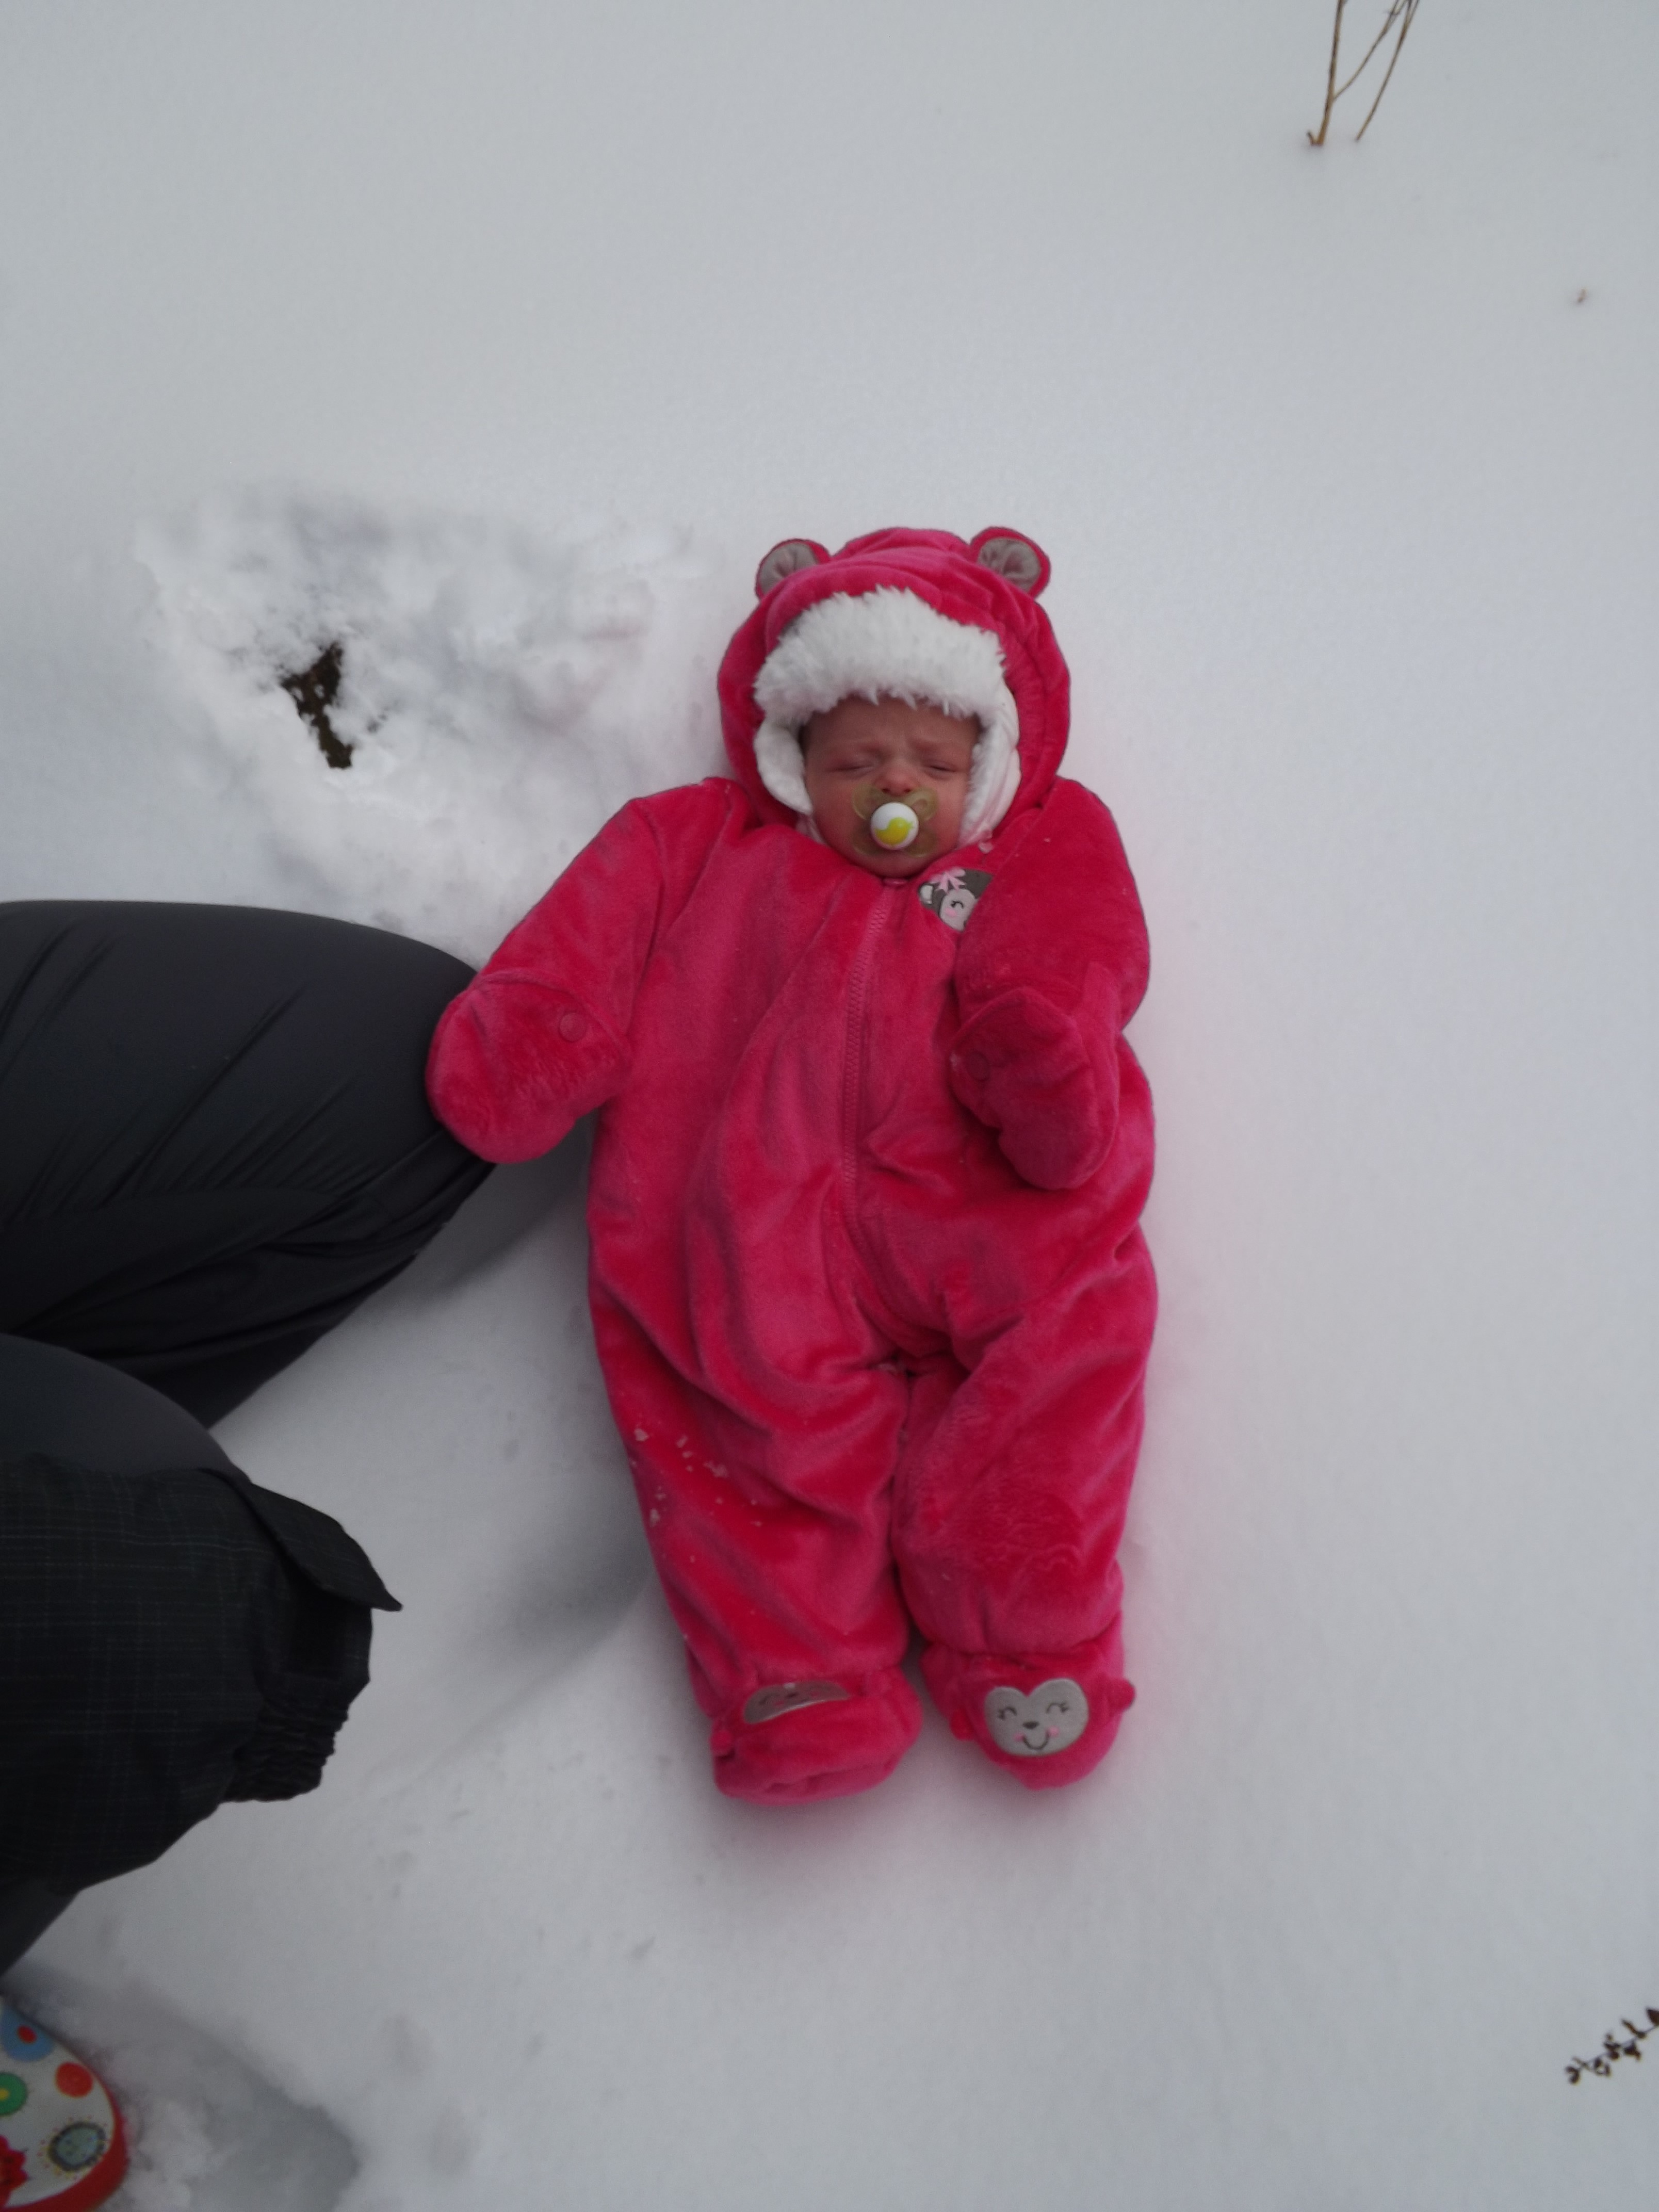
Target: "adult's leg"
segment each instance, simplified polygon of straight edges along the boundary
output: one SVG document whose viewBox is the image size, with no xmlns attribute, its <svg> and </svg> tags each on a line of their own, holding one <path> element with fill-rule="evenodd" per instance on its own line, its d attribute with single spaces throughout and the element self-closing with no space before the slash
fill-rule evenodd
<svg viewBox="0 0 1659 2212">
<path fill-rule="evenodd" d="M 151 1861 L 227 1797 L 287 1797 L 314 1786 L 349 1705 L 367 1680 L 370 1607 L 391 1602 L 361 1549 L 328 1516 L 252 1486 L 195 1419 L 151 1388 L 76 1353 L 0 1336 L 0 1966 L 27 1944 L 77 1888 Z"/>
<path fill-rule="evenodd" d="M 0 1887 L 0 1974 L 3 1974 L 62 1914 L 76 1893 L 74 1889 L 62 1890 L 40 1879 Z"/>
<path fill-rule="evenodd" d="M 0 907 L 0 1330 L 72 1348 L 145 1379 L 205 1422 L 216 1421 L 405 1266 L 489 1170 L 437 1124 L 424 1101 L 423 1060 L 439 1012 L 471 975 L 464 963 L 424 944 L 352 924 L 253 908 L 33 901 Z"/>
<path fill-rule="evenodd" d="M 346 1707 L 366 1679 L 370 1607 L 390 1602 L 363 1553 L 328 1517 L 250 1485 L 204 1430 L 404 1265 L 488 1171 L 435 1124 L 423 1101 L 423 1062 L 432 1025 L 469 971 L 447 954 L 378 931 L 259 909 L 34 902 L 0 908 L 0 1918 L 22 1943 L 66 1893 L 153 1858 L 226 1796 L 283 1796 L 314 1785 Z"/>
</svg>

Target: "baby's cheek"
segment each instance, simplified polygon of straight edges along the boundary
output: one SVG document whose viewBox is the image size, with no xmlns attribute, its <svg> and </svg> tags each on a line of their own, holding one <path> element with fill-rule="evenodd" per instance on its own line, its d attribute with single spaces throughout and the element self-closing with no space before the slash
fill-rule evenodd
<svg viewBox="0 0 1659 2212">
<path fill-rule="evenodd" d="M 815 812 L 814 819 L 823 841 L 842 857 L 856 860 L 859 856 L 855 842 L 860 823 L 844 798 L 839 805 L 833 802 Z"/>
</svg>

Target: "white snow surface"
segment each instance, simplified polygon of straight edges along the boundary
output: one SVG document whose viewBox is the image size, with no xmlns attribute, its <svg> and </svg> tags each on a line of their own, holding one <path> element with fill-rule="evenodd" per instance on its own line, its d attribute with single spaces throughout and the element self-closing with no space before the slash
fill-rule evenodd
<svg viewBox="0 0 1659 2212">
<path fill-rule="evenodd" d="M 1050 606 L 1075 677 L 1073 769 L 1115 806 L 1149 910 L 1155 982 L 1133 1033 L 1160 1104 L 1160 1170 L 1148 1221 L 1165 1298 L 1125 1570 L 1135 1708 L 1105 1769 L 1075 1790 L 1030 1796 L 933 1723 L 893 1781 L 866 1799 L 771 1814 L 719 1799 L 605 1413 L 582 1304 L 581 1141 L 494 1181 L 409 1274 L 223 1426 L 249 1473 L 345 1519 L 404 1600 L 323 1790 L 288 1807 L 228 1807 L 155 1867 L 84 1896 L 30 1959 L 28 1985 L 70 2008 L 149 2144 L 127 2211 L 1004 2212 L 1621 2212 L 1651 2191 L 1659 2080 L 1636 2063 L 1570 2087 L 1563 2065 L 1659 1995 L 1656 1419 L 1656 794 L 1659 16 L 1643 4 L 1427 0 L 1370 136 L 1310 151 L 1330 26 L 1328 0 L 1127 9 L 1086 0 L 842 0 L 833 8 L 555 0 L 10 0 L 0 15 L 0 863 L 8 895 L 221 898 L 381 918 L 476 955 L 619 799 L 714 767 L 713 670 L 769 544 L 904 523 L 1029 531 L 1054 557 Z M 330 770 L 276 678 L 327 632 L 344 637 L 353 767 Z M 236 2150 L 297 2112 L 285 2173 Z"/>
</svg>

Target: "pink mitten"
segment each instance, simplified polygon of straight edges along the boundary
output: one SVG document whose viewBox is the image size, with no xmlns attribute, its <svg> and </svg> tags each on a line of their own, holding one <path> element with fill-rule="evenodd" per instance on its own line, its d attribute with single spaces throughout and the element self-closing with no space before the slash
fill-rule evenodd
<svg viewBox="0 0 1659 2212">
<path fill-rule="evenodd" d="M 532 974 L 501 970 L 483 975 L 446 1009 L 434 1033 L 427 1070 L 428 1095 L 434 1114 L 464 1145 L 490 1161 L 512 1162 L 538 1157 L 561 1141 L 577 1119 L 615 1093 L 629 1069 L 628 1047 L 578 998 Z"/>
<path fill-rule="evenodd" d="M 1018 1173 L 1028 1182 L 1046 1189 L 1075 1189 L 1100 1169 L 1115 1133 L 1118 1109 L 1118 1073 L 1114 1028 L 1104 1019 L 1091 1019 L 1097 988 L 1085 994 L 1083 1025 L 1035 991 L 1021 986 L 1000 994 L 963 1025 L 951 1054 L 951 1076 L 957 1097 L 976 1118 L 998 1132 L 1000 1148 Z"/>
</svg>

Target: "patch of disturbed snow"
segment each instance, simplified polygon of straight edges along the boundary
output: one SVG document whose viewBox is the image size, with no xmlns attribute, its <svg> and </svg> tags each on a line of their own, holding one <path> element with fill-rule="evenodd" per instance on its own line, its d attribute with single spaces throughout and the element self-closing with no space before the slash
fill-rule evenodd
<svg viewBox="0 0 1659 2212">
<path fill-rule="evenodd" d="M 481 960 L 608 816 L 630 796 L 714 772 L 720 763 L 711 641 L 723 635 L 731 581 L 684 532 L 575 531 L 544 535 L 495 520 L 389 508 L 333 494 L 243 489 L 219 492 L 177 520 L 142 532 L 138 551 L 155 585 L 157 623 L 167 657 L 222 754 L 253 791 L 280 852 L 315 879 L 317 904 L 344 917 L 419 935 Z"/>
</svg>

